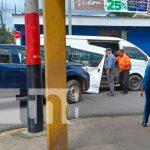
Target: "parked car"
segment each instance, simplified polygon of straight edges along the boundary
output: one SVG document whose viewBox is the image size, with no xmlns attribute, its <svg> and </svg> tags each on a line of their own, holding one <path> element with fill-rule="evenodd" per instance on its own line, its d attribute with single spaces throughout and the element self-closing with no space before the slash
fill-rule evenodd
<svg viewBox="0 0 150 150">
<path fill-rule="evenodd" d="M 26 66 L 25 62 L 26 58 L 26 52 L 25 47 L 21 46 L 9 45 L 4 45 L 0 44 L 0 88 L 11 88 L 20 89 L 21 95 L 27 95 L 27 87 Z M 74 103 L 79 101 L 80 100 L 80 96 L 82 92 L 88 90 L 89 86 L 90 80 L 89 74 L 81 67 L 83 66 L 78 64 L 72 63 L 67 63 L 66 67 L 67 81 L 67 99 L 69 103 Z M 43 84 L 43 88 L 45 85 L 45 80 L 44 82 L 45 76 L 44 65 L 42 65 L 42 70 Z M 43 62 L 44 62 L 44 58 L 42 57 Z"/>
<path fill-rule="evenodd" d="M 80 99 L 81 94 L 83 91 L 87 91 L 89 88 L 90 82 L 90 78 L 89 73 L 87 73 L 83 68 L 82 69 L 83 65 L 75 63 L 71 63 L 67 62 L 67 70 L 66 68 L 67 72 L 67 99 L 69 103 L 74 103 L 79 101 Z"/>
<path fill-rule="evenodd" d="M 141 84 L 144 74 L 147 63 L 149 59 L 149 57 L 145 52 L 135 45 L 130 42 L 120 38 L 111 37 L 97 36 L 82 36 L 68 35 L 70 36 L 66 36 L 66 41 L 68 48 L 67 56 L 68 61 L 80 62 L 81 63 L 88 67 L 89 69 L 88 71 L 90 75 L 91 83 L 92 85 L 92 76 L 94 76 L 94 69 L 95 71 L 95 76 L 96 76 L 98 68 L 101 69 L 104 64 L 103 58 L 105 57 L 104 48 L 111 48 L 114 54 L 120 49 L 124 49 L 126 54 L 130 57 L 131 61 L 131 67 L 129 79 L 129 90 L 135 91 L 140 90 L 141 86 Z M 87 58 L 91 55 L 91 56 L 95 54 L 100 55 L 102 56 L 96 59 L 97 64 L 98 62 L 100 63 L 95 66 L 91 66 L 88 64 L 90 61 L 86 59 L 86 60 L 82 61 L 83 57 L 88 56 Z M 104 69 L 102 73 L 101 71 L 99 77 L 100 78 L 97 83 L 99 83 L 99 88 L 100 86 L 102 87 L 107 86 L 107 79 Z M 119 82 L 119 70 L 116 65 L 115 82 L 117 86 Z M 97 86 L 95 91 L 99 92 L 98 85 Z M 91 77 L 91 69 L 93 73 Z M 98 47 L 100 48 L 98 50 L 97 46 Z M 79 57 L 74 57 L 77 56 Z"/>
</svg>

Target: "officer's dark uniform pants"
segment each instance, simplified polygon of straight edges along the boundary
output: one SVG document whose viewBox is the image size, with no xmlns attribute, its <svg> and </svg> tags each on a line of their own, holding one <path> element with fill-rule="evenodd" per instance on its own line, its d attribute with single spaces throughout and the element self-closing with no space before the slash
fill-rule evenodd
<svg viewBox="0 0 150 150">
<path fill-rule="evenodd" d="M 129 70 L 125 70 L 127 71 L 121 71 L 119 74 L 119 80 L 120 86 L 122 91 L 127 93 L 128 91 L 129 75 Z"/>
<path fill-rule="evenodd" d="M 145 88 L 145 100 L 144 113 L 143 122 L 146 123 L 148 122 L 150 111 L 150 92 L 148 87 L 146 90 Z"/>
</svg>

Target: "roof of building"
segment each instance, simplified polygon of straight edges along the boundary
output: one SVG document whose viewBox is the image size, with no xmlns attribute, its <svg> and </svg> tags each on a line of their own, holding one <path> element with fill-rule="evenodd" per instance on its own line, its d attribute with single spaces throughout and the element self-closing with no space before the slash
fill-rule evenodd
<svg viewBox="0 0 150 150">
<path fill-rule="evenodd" d="M 112 14 L 110 15 L 105 14 L 107 13 L 103 14 L 95 14 L 93 13 L 89 14 L 91 13 L 85 14 L 87 13 L 83 13 L 77 14 L 75 13 L 70 16 L 81 17 L 92 17 L 107 18 L 131 18 L 129 19 L 136 18 L 150 18 L 150 14 L 143 14 L 145 13 L 141 14 L 134 14 L 133 12 L 133 17 L 125 16 L 116 16 Z M 21 13 L 17 14 L 12 14 L 12 16 L 23 16 L 24 14 L 25 13 Z M 43 16 L 43 14 L 40 14 L 38 15 Z M 66 16 L 68 16 L 67 13 Z"/>
<path fill-rule="evenodd" d="M 123 17 L 105 16 L 86 15 L 86 14 L 84 15 L 72 15 L 72 25 L 79 26 L 109 26 L 132 27 L 150 27 L 150 20 L 148 16 L 147 17 L 143 15 L 139 15 L 139 17 L 138 18 L 138 14 L 133 17 Z M 25 14 L 21 13 L 23 14 L 13 14 L 13 23 L 16 24 L 24 24 L 24 19 L 23 15 Z M 40 15 L 40 24 L 43 25 L 43 17 L 44 16 Z M 68 23 L 68 17 L 66 14 L 66 26 Z"/>
</svg>

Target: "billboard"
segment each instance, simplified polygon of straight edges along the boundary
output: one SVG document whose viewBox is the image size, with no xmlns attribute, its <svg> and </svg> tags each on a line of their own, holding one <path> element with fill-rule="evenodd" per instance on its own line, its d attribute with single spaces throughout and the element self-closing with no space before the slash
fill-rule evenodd
<svg viewBox="0 0 150 150">
<path fill-rule="evenodd" d="M 98 10 L 102 11 L 119 12 L 128 12 L 133 13 L 131 12 L 137 13 L 135 12 L 141 13 L 145 13 L 150 12 L 150 7 L 149 7 L 150 5 L 149 0 L 75 0 L 74 5 L 75 3 L 75 10 Z"/>
<path fill-rule="evenodd" d="M 75 6 L 75 10 L 104 10 L 104 0 L 75 0 L 75 4 L 74 2 Z"/>
</svg>

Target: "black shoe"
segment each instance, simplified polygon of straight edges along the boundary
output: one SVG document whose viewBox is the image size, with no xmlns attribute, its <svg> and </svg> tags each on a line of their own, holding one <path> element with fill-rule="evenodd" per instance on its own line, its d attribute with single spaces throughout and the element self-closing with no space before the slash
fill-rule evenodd
<svg viewBox="0 0 150 150">
<path fill-rule="evenodd" d="M 123 92 L 125 91 L 121 92 L 122 95 L 127 95 L 127 92 Z"/>
<path fill-rule="evenodd" d="M 112 97 L 116 95 L 113 93 L 107 93 L 108 98 L 109 97 L 112 96 Z"/>
<path fill-rule="evenodd" d="M 142 122 L 142 126 L 144 127 L 147 127 L 147 123 Z"/>
</svg>

